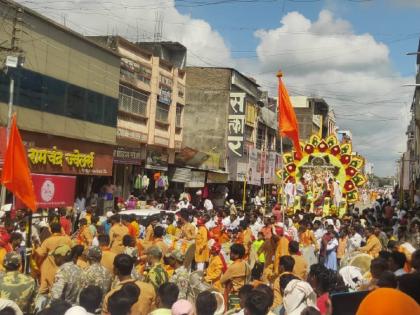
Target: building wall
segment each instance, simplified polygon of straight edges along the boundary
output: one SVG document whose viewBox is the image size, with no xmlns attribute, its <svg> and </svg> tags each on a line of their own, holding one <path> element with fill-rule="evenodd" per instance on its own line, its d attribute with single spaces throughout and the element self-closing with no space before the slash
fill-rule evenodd
<svg viewBox="0 0 420 315">
<path fill-rule="evenodd" d="M 16 24 L 19 31 L 15 34 L 19 39 L 17 45 L 23 52 L 25 59 L 23 67 L 16 77 L 15 96 L 15 109 L 18 113 L 18 123 L 21 128 L 32 131 L 78 139 L 104 143 L 115 144 L 116 138 L 116 122 L 115 115 L 117 108 L 119 72 L 119 57 L 114 54 L 87 41 L 80 36 L 26 10 L 21 16 L 23 22 Z M 0 3 L 0 15 L 5 16 L 2 22 L 5 32 L 0 32 L 0 42 L 8 41 L 2 46 L 9 46 L 13 27 L 13 21 L 16 13 L 15 9 Z M 56 102 L 62 109 L 52 108 L 46 97 L 46 93 L 55 93 L 52 83 L 60 86 L 61 99 Z M 23 89 L 25 83 L 26 91 L 30 91 L 34 95 L 33 104 L 23 106 L 19 97 L 23 97 L 19 89 Z M 7 120 L 7 100 L 4 96 L 0 103 L 0 123 L 5 124 Z M 81 101 L 73 104 L 73 114 L 69 113 L 69 98 L 72 91 L 74 99 Z M 8 77 L 3 77 L 1 92 L 3 93 L 8 83 Z M 96 109 L 100 113 L 100 117 L 95 113 L 88 112 Z M 89 101 L 94 101 L 95 108 L 89 106 Z M 3 51 L 2 58 L 7 53 Z M 83 110 L 82 115 L 78 108 Z"/>
<path fill-rule="evenodd" d="M 231 69 L 204 68 L 186 67 L 186 92 L 187 90 L 186 105 L 184 115 L 184 136 L 183 141 L 184 145 L 205 152 L 209 150 L 221 154 L 220 167 L 225 168 L 227 135 L 227 124 L 228 108 L 230 97 Z"/>
<path fill-rule="evenodd" d="M 174 150 L 181 150 L 183 130 L 183 119 L 176 120 L 177 105 L 183 112 L 185 104 L 185 73 L 181 70 L 166 63 L 159 58 L 154 56 L 135 45 L 121 38 L 117 38 L 117 51 L 122 57 L 121 65 L 120 92 L 121 94 L 121 87 L 128 88 L 147 97 L 147 103 L 145 113 L 138 115 L 133 115 L 132 111 L 122 106 L 122 96 L 120 93 L 118 124 L 118 138 L 127 138 L 135 143 L 143 143 L 154 146 L 158 146 L 171 149 L 170 158 L 173 162 Z M 167 119 L 158 114 L 158 104 L 160 96 L 160 89 L 163 78 L 170 80 L 170 104 L 160 105 L 167 110 Z M 135 75 L 129 77 L 123 74 L 123 68 L 128 62 L 136 67 L 150 70 L 150 76 L 149 80 L 140 80 Z M 94 38 L 99 41 L 104 38 Z"/>
</svg>

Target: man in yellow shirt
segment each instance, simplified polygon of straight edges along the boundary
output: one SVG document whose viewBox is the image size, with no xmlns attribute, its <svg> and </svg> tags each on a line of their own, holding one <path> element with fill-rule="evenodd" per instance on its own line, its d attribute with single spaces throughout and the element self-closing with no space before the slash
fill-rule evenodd
<svg viewBox="0 0 420 315">
<path fill-rule="evenodd" d="M 360 248 L 360 251 L 368 254 L 374 258 L 378 257 L 379 253 L 382 249 L 382 246 L 380 240 L 375 236 L 373 227 L 367 227 L 365 233 L 366 238 L 367 242 L 366 245 Z"/>
<path fill-rule="evenodd" d="M 204 279 L 207 283 L 211 284 L 214 288 L 220 292 L 222 292 L 222 284 L 220 283 L 220 279 L 224 271 L 226 271 L 227 267 L 224 257 L 220 254 L 221 248 L 220 244 L 217 243 L 212 246 L 211 251 L 211 255 L 208 268 L 206 270 Z"/>
<path fill-rule="evenodd" d="M 106 294 L 102 306 L 102 315 L 110 315 L 108 307 L 108 303 L 109 299 L 115 292 L 119 290 L 127 283 L 132 283 L 138 286 L 140 290 L 140 293 L 137 301 L 131 308 L 130 314 L 143 315 L 147 315 L 156 308 L 156 294 L 153 285 L 141 281 L 137 281 L 131 277 L 131 273 L 134 265 L 133 260 L 129 255 L 124 254 L 120 254 L 115 257 L 114 264 L 114 273 L 119 281 L 118 285 Z"/>
<path fill-rule="evenodd" d="M 39 293 L 43 294 L 49 292 L 50 288 L 52 287 L 57 269 L 54 259 L 50 254 L 55 251 L 56 248 L 63 245 L 72 246 L 72 241 L 68 235 L 62 235 L 61 230 L 61 225 L 58 223 L 51 224 L 51 229 L 52 235 L 50 236 L 42 242 L 41 246 L 36 249 L 35 253 L 40 266 L 40 274 L 41 272 Z"/>
<path fill-rule="evenodd" d="M 280 257 L 279 266 L 279 275 L 274 281 L 273 287 L 274 295 L 274 301 L 272 307 L 272 309 L 278 308 L 282 303 L 283 301 L 281 292 L 280 287 L 280 278 L 284 275 L 289 274 L 293 274 L 293 271 L 295 263 L 293 257 L 287 255 Z"/>
<path fill-rule="evenodd" d="M 289 251 L 288 247 L 289 245 L 289 241 L 284 235 L 284 229 L 282 228 L 276 228 L 276 234 L 278 235 L 279 239 L 277 243 L 277 246 L 275 254 L 274 265 L 274 271 L 275 275 L 279 275 L 279 266 L 280 258 L 285 255 L 289 255 Z"/>
<path fill-rule="evenodd" d="M 294 263 L 293 273 L 302 280 L 306 281 L 307 276 L 308 272 L 308 265 L 306 261 L 299 251 L 299 243 L 295 241 L 291 241 L 289 244 L 289 252 L 291 256 L 294 260 L 295 264 Z"/>
<path fill-rule="evenodd" d="M 233 244 L 230 249 L 230 257 L 233 262 L 222 276 L 220 280 L 221 283 L 230 294 L 237 294 L 240 288 L 247 283 L 251 274 L 251 270 L 247 263 L 243 259 L 245 255 L 245 247 L 241 244 Z"/>
<path fill-rule="evenodd" d="M 112 226 L 110 230 L 109 237 L 110 235 L 110 245 L 111 251 L 112 251 L 117 254 L 123 253 L 124 249 L 123 242 L 123 237 L 128 234 L 129 234 L 128 228 L 120 222 L 120 216 L 118 215 L 113 215 L 110 219 Z"/>
<path fill-rule="evenodd" d="M 208 237 L 208 231 L 205 225 L 206 221 L 202 218 L 199 218 L 197 222 L 198 227 L 198 231 L 196 235 L 195 246 L 195 261 L 197 265 L 197 270 L 199 270 L 203 271 L 205 266 L 205 263 L 208 262 L 209 258 Z"/>
</svg>

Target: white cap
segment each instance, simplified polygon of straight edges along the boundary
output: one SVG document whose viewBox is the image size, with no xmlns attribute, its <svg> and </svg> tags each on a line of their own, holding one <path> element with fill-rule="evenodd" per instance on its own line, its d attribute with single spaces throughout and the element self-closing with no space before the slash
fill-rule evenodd
<svg viewBox="0 0 420 315">
<path fill-rule="evenodd" d="M 235 202 L 233 201 L 235 200 L 231 199 L 230 198 L 229 203 L 233 204 Z"/>
<path fill-rule="evenodd" d="M 202 196 L 202 191 L 200 190 L 199 189 L 196 193 L 196 195 L 200 196 L 201 194 Z"/>
<path fill-rule="evenodd" d="M 106 213 L 106 217 L 109 218 L 115 214 L 111 211 L 109 211 Z"/>
</svg>

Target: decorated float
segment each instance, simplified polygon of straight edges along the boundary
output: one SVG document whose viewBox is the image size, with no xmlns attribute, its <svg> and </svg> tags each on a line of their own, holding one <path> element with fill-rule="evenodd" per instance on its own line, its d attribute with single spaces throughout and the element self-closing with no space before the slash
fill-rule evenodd
<svg viewBox="0 0 420 315">
<path fill-rule="evenodd" d="M 298 209 L 305 209 L 318 215 L 329 215 L 336 214 L 340 216 L 344 214 L 349 204 L 353 204 L 357 202 L 359 198 L 359 191 L 366 183 L 366 178 L 362 171 L 364 166 L 365 161 L 363 157 L 353 152 L 351 142 L 340 143 L 334 134 L 322 140 L 318 135 L 312 135 L 307 143 L 300 143 L 302 150 L 302 157 L 293 151 L 283 155 L 284 166 L 283 170 L 278 170 L 277 175 L 284 180 L 285 202 L 288 212 L 292 212 Z M 293 194 L 293 198 L 288 198 L 287 194 Z"/>
</svg>

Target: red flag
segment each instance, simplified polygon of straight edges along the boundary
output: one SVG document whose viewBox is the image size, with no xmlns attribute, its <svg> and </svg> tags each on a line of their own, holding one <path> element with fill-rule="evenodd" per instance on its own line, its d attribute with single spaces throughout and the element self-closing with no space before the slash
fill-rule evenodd
<svg viewBox="0 0 420 315">
<path fill-rule="evenodd" d="M 25 204 L 26 206 L 34 211 L 36 210 L 36 199 L 31 176 L 27 161 L 26 152 L 18 129 L 16 123 L 16 115 L 14 115 L 12 119 L 8 144 L 4 160 L 4 163 L 1 181 L 3 185 Z"/>
<path fill-rule="evenodd" d="M 278 90 L 278 113 L 279 131 L 281 136 L 287 137 L 291 139 L 298 157 L 302 157 L 302 152 L 301 147 L 299 141 L 299 131 L 297 119 L 286 88 L 281 79 L 283 73 L 279 72 L 277 76 L 279 81 Z"/>
</svg>

